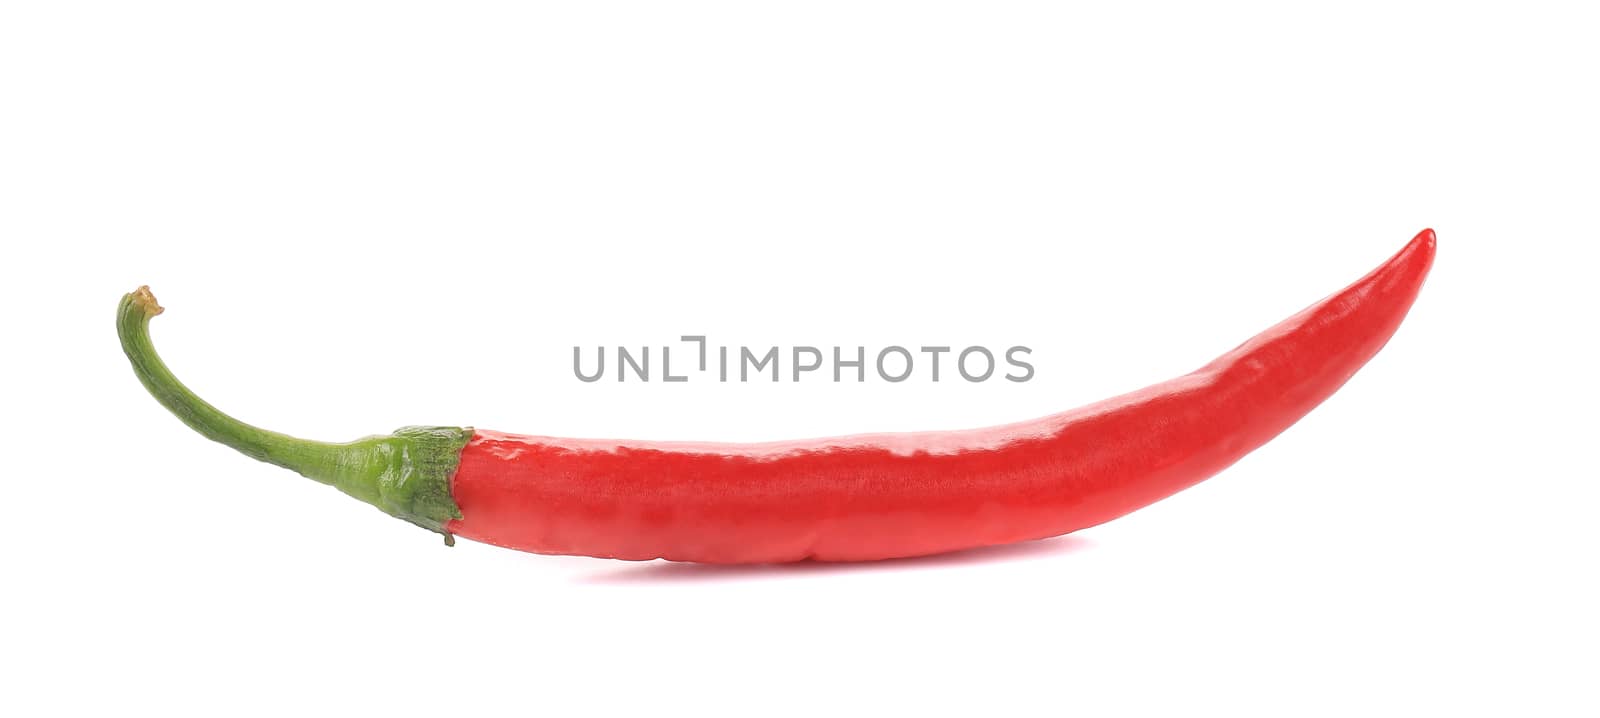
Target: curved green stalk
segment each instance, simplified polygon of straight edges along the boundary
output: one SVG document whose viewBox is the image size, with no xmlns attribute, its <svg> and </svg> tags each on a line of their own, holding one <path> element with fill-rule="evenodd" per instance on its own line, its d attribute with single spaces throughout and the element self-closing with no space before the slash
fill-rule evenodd
<svg viewBox="0 0 1600 718">
<path fill-rule="evenodd" d="M 375 436 L 344 443 L 309 441 L 255 427 L 228 416 L 195 395 L 176 378 L 157 355 L 147 329 L 150 319 L 164 311 L 146 286 L 124 296 L 118 308 L 117 329 L 122 347 L 144 387 L 165 407 L 195 431 L 255 459 L 296 471 L 304 476 L 335 487 L 394 516 L 444 535 L 447 543 L 454 543 L 444 525 L 461 515 L 450 493 L 449 482 L 459 462 L 460 453 L 474 432 L 468 427 L 406 427 L 386 436 Z"/>
</svg>

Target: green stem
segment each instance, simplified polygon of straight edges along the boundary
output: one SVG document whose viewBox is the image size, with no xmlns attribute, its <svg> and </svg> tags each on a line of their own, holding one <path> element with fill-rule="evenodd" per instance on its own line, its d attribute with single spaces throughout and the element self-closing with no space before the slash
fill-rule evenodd
<svg viewBox="0 0 1600 718">
<path fill-rule="evenodd" d="M 310 441 L 255 427 L 228 416 L 191 392 L 170 371 L 156 353 L 148 331 L 149 320 L 164 311 L 146 286 L 124 296 L 118 308 L 117 330 L 124 351 L 143 385 L 160 403 L 196 432 L 253 458 L 285 468 L 322 483 L 329 484 L 388 513 L 451 538 L 445 528 L 447 521 L 461 516 L 450 494 L 449 482 L 457 467 L 461 450 L 473 434 L 469 427 L 406 427 L 386 436 L 375 436 L 344 443 Z"/>
</svg>

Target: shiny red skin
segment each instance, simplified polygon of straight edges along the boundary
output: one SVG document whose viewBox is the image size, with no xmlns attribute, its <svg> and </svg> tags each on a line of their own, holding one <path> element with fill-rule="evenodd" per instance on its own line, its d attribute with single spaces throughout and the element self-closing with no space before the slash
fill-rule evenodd
<svg viewBox="0 0 1600 718">
<path fill-rule="evenodd" d="M 806 560 L 855 561 L 915 556 L 1061 535 L 1108 521 L 1178 492 L 1220 471 L 1287 428 L 1334 392 L 1383 347 L 1409 310 L 1433 262 L 1436 238 L 1426 229 L 1394 257 L 1359 281 L 1282 322 L 1191 374 L 1099 403 L 1026 422 L 966 431 L 867 435 L 760 444 L 716 444 L 568 439 L 478 431 L 463 452 L 451 489 L 464 517 L 448 524 L 447 531 L 478 541 L 538 553 L 719 563 L 762 563 Z"/>
</svg>

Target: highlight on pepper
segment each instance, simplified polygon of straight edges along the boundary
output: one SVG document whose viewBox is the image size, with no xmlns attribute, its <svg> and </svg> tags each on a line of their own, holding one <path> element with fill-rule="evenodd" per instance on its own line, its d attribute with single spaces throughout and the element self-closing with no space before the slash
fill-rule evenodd
<svg viewBox="0 0 1600 718">
<path fill-rule="evenodd" d="M 1215 474 L 1285 430 L 1338 389 L 1386 344 L 1411 307 L 1433 263 L 1436 239 L 1426 228 L 1394 256 L 1365 276 L 1187 375 L 1097 403 L 1024 422 L 962 431 L 876 434 L 793 441 L 737 444 L 580 439 L 519 435 L 462 427 L 412 427 L 344 443 L 309 441 L 251 426 L 223 413 L 190 392 L 159 359 L 148 332 L 149 320 L 163 311 L 147 286 L 125 295 L 117 308 L 117 332 L 136 375 L 158 402 L 203 436 L 340 490 L 390 514 L 441 534 L 535 553 L 715 563 L 774 563 L 806 560 L 861 561 L 917 556 L 1057 536 L 1100 524 L 1160 500 Z"/>
</svg>

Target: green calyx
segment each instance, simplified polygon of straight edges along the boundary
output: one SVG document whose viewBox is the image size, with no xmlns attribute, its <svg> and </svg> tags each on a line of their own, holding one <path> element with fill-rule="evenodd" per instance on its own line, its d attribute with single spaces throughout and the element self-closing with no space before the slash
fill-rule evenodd
<svg viewBox="0 0 1600 718">
<path fill-rule="evenodd" d="M 118 308 L 117 330 L 124 351 L 143 385 L 161 404 L 198 433 L 256 459 L 296 471 L 307 478 L 333 486 L 396 517 L 444 535 L 447 545 L 454 540 L 445 528 L 448 521 L 462 517 L 450 491 L 450 481 L 458 465 L 461 453 L 474 431 L 460 427 L 406 427 L 384 436 L 373 436 L 345 443 L 330 443 L 305 440 L 261 429 L 234 419 L 200 399 L 177 380 L 155 352 L 148 330 L 149 320 L 163 311 L 146 286 L 124 296 Z"/>
</svg>

